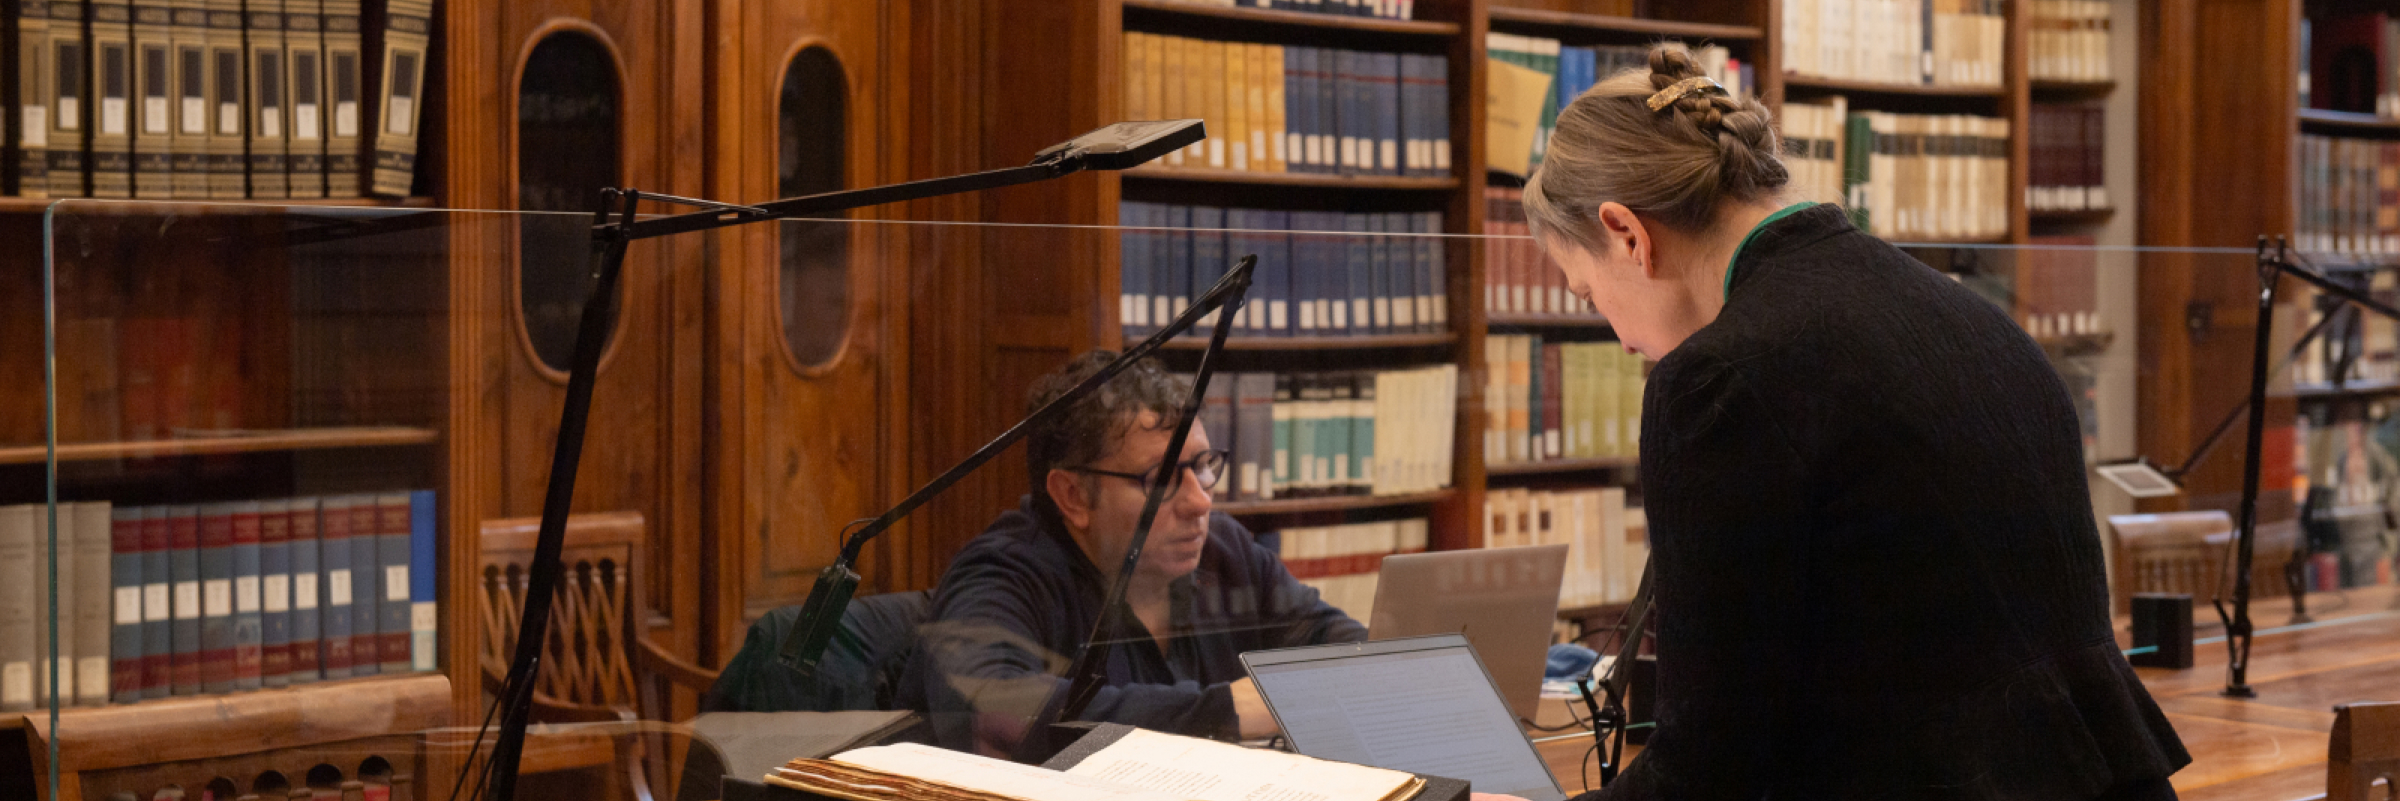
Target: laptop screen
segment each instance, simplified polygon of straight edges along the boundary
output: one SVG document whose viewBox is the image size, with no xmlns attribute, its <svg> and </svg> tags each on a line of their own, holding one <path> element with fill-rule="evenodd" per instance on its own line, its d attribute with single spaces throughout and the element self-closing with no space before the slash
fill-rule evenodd
<svg viewBox="0 0 2400 801">
<path fill-rule="evenodd" d="M 1308 756 L 1470 781 L 1475 792 L 1512 794 L 1533 801 L 1560 801 L 1564 795 L 1465 640 L 1456 634 L 1365 643 L 1332 645 L 1245 654 L 1245 663 L 1294 749 Z"/>
</svg>

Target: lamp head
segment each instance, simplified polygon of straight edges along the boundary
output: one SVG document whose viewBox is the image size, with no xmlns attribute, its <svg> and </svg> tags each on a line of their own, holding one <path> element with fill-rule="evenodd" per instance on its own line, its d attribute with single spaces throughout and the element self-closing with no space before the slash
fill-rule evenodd
<svg viewBox="0 0 2400 801">
<path fill-rule="evenodd" d="M 1068 165 L 1070 169 L 1121 170 L 1141 165 L 1205 138 L 1203 121 L 1198 119 L 1122 122 L 1103 127 L 1038 152 L 1033 164 L 1054 163 Z"/>
<path fill-rule="evenodd" d="M 2181 494 L 2183 488 L 2176 479 L 2152 466 L 2145 458 L 2138 457 L 2132 460 L 2099 465 L 2094 470 L 2099 476 L 2134 498 L 2168 497 Z"/>
</svg>

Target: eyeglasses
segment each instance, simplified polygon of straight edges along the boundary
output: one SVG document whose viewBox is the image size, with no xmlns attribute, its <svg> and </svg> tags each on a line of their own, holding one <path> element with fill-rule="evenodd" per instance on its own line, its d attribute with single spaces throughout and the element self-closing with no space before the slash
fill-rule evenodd
<svg viewBox="0 0 2400 801">
<path fill-rule="evenodd" d="M 1188 470 L 1203 490 L 1212 489 L 1222 480 L 1229 460 L 1229 452 L 1219 449 L 1203 450 L 1177 465 L 1166 491 L 1169 495 L 1180 489 L 1183 474 Z M 1135 481 L 1146 493 L 1153 488 L 1160 469 L 1156 466 L 1142 473 L 1126 473 L 1087 467 L 1067 468 L 1077 472 L 1120 478 Z"/>
</svg>

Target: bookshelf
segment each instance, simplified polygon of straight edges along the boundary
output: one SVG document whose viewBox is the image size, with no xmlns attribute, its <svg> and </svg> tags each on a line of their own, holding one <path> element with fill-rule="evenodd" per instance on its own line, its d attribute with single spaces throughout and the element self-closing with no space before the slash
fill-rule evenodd
<svg viewBox="0 0 2400 801">
<path fill-rule="evenodd" d="M 153 459 L 225 454 L 429 445 L 439 440 L 437 429 L 388 426 L 246 431 L 161 440 L 63 443 L 57 448 L 56 457 L 61 462 Z M 0 464 L 27 464 L 43 462 L 51 456 L 46 446 L 0 447 Z"/>
<path fill-rule="evenodd" d="M 1756 25 L 1724 24 L 1601 14 L 1588 14 L 1540 9 L 1493 6 L 1488 10 L 1492 28 L 1506 32 L 1544 35 L 1577 44 L 1593 41 L 1638 41 L 1661 38 L 1714 43 L 1747 42 L 1762 38 L 1764 31 Z"/>
<path fill-rule="evenodd" d="M 1435 334 L 1367 335 L 1332 337 L 1301 337 L 1277 338 L 1228 336 L 1224 350 L 1269 352 L 1280 351 L 1320 352 L 1327 351 L 1366 351 L 1450 346 L 1457 342 L 1459 336 L 1454 332 Z M 1207 349 L 1207 338 L 1202 336 L 1176 338 L 1162 344 L 1161 351 L 1199 351 Z M 1128 338 L 1126 345 L 1138 344 L 1142 339 Z"/>
</svg>

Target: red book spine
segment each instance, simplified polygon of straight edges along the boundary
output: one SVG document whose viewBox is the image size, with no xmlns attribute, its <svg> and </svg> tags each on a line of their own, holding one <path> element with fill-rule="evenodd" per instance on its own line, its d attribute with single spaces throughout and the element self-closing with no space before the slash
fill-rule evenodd
<svg viewBox="0 0 2400 801">
<path fill-rule="evenodd" d="M 339 602 L 340 596 L 350 588 L 346 582 L 335 585 L 330 577 L 326 594 L 337 601 L 322 606 L 320 610 L 326 621 L 321 625 L 323 671 L 327 678 L 348 677 L 353 663 L 353 637 L 335 634 L 349 631 L 350 604 L 358 600 L 354 597 L 347 602 Z M 320 549 L 320 563 L 328 568 L 329 573 L 347 567 L 350 531 L 349 508 L 330 499 L 324 505 L 319 519 Z M 334 620 L 335 615 L 343 616 L 339 623 Z"/>
<path fill-rule="evenodd" d="M 268 506 L 258 519 L 259 542 L 262 554 L 262 611 L 268 619 L 260 650 L 260 670 L 262 678 L 271 686 L 284 686 L 290 670 L 289 636 L 290 568 L 289 544 L 291 514 L 287 505 L 278 503 Z M 270 565 L 263 555 L 270 551 L 279 554 Z"/>
<path fill-rule="evenodd" d="M 306 676 L 311 680 L 320 675 L 321 664 L 320 653 L 322 621 L 305 630 L 316 635 L 305 639 L 299 636 L 303 630 L 298 626 L 293 626 L 294 635 L 286 650 L 289 672 L 296 676 Z M 320 549 L 306 576 L 300 575 L 296 566 L 293 581 L 293 610 L 296 615 L 305 612 L 313 616 L 321 615 L 322 607 L 318 599 L 320 591 L 318 584 L 324 558 Z M 288 518 L 288 538 L 291 543 L 309 542 L 312 548 L 319 535 L 319 518 L 317 502 L 312 499 L 296 503 Z"/>
<path fill-rule="evenodd" d="M 411 664 L 411 633 L 405 615 L 390 614 L 394 603 L 404 603 L 408 596 L 407 561 L 403 558 L 397 563 L 376 565 L 383 575 L 378 587 L 384 597 L 377 599 L 379 627 L 377 637 L 381 662 L 386 666 Z M 388 559 L 394 539 L 404 545 L 413 531 L 407 494 L 380 495 L 374 508 L 379 532 L 378 553 Z M 1227 419 L 1231 419 L 1231 410 L 1227 409 Z"/>
<path fill-rule="evenodd" d="M 261 516 L 256 503 L 237 506 L 229 515 L 232 548 L 235 555 L 235 641 L 232 663 L 237 686 L 246 689 L 259 687 L 263 678 L 263 652 L 260 623 L 262 613 L 259 586 L 259 550 L 261 543 Z"/>
<path fill-rule="evenodd" d="M 179 615 L 191 614 L 196 622 L 186 626 L 179 620 L 174 633 L 176 640 L 172 657 L 170 685 L 176 695 L 199 693 L 204 673 L 198 637 L 198 621 L 202 599 L 198 581 L 185 582 L 178 576 L 174 603 Z M 195 559 L 200 549 L 200 528 L 198 516 L 189 514 L 179 514 L 170 519 L 171 554 L 193 554 Z"/>
</svg>

